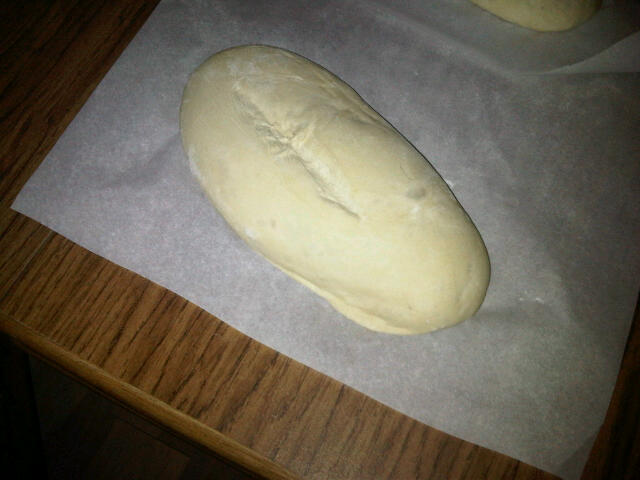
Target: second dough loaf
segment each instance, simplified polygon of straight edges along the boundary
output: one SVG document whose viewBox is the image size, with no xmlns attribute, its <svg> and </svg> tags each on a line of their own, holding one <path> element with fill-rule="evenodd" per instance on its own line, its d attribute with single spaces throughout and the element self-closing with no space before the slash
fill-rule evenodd
<svg viewBox="0 0 640 480">
<path fill-rule="evenodd" d="M 534 30 L 543 31 L 560 31 L 572 28 L 588 20 L 600 7 L 601 0 L 471 0 L 472 2 L 503 19 Z"/>
</svg>

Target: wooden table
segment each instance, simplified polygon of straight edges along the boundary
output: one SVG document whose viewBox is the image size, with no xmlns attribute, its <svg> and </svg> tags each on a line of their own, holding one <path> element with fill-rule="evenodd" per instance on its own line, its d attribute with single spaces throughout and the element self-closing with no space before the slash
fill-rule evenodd
<svg viewBox="0 0 640 480">
<path fill-rule="evenodd" d="M 2 3 L 0 130 L 1 173 L 0 184 L 0 329 L 24 350 L 43 359 L 116 400 L 239 465 L 269 478 L 363 479 L 397 478 L 500 479 L 555 478 L 521 462 L 456 438 L 411 419 L 247 337 L 177 295 L 90 252 L 9 208 L 13 199 L 154 8 L 157 0 L 35 1 Z M 608 416 L 589 461 L 584 478 L 623 478 L 639 465 L 638 404 L 640 330 L 637 314 Z"/>
</svg>

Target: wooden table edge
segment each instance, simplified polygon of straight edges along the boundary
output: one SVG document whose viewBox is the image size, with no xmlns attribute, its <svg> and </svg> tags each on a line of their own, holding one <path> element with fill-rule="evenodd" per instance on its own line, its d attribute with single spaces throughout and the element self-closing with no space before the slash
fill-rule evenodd
<svg viewBox="0 0 640 480">
<path fill-rule="evenodd" d="M 35 330 L 12 318 L 0 311 L 0 331 L 10 337 L 20 348 L 66 373 L 70 374 L 82 382 L 133 409 L 141 415 L 170 428 L 179 434 L 194 440 L 212 452 L 237 464 L 242 467 L 271 479 L 284 480 L 298 479 L 299 477 L 278 464 L 216 430 L 177 410 L 147 393 L 113 376 L 60 346 Z"/>
</svg>

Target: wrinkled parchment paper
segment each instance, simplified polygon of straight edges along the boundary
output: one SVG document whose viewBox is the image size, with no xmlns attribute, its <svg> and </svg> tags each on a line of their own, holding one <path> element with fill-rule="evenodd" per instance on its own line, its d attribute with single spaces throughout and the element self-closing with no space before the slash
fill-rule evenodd
<svg viewBox="0 0 640 480">
<path fill-rule="evenodd" d="M 630 15 L 608 8 L 584 25 L 570 32 L 541 34 L 504 22 L 464 0 L 386 2 L 358 0 L 244 2 L 162 1 L 17 198 L 13 208 L 45 224 L 79 244 L 184 296 L 248 335 L 431 426 L 569 478 L 578 477 L 608 406 L 636 301 L 640 257 L 635 244 L 639 236 L 640 81 L 638 75 L 610 73 L 636 70 L 640 42 Z M 429 158 L 474 220 L 487 244 L 492 264 L 492 278 L 486 301 L 474 318 L 450 329 L 419 336 L 392 336 L 368 331 L 342 317 L 323 300 L 276 269 L 237 238 L 205 198 L 189 170 L 180 142 L 178 116 L 182 90 L 190 72 L 215 51 L 251 42 L 288 48 L 321 64 L 345 80 Z"/>
</svg>

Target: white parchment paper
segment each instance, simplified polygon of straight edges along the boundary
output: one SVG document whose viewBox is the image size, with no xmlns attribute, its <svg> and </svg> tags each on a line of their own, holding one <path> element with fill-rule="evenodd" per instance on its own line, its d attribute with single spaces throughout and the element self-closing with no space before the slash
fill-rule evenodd
<svg viewBox="0 0 640 480">
<path fill-rule="evenodd" d="M 640 271 L 639 236 L 640 79 L 636 72 L 639 40 L 633 15 L 608 7 L 586 24 L 570 32 L 540 34 L 504 22 L 463 0 L 386 2 L 378 1 L 164 1 L 160 4 L 19 195 L 13 207 L 89 249 L 186 297 L 246 334 L 425 423 L 568 478 L 577 478 L 607 409 L 632 316 Z M 476 223 L 488 247 L 492 263 L 492 279 L 487 298 L 478 315 L 456 327 L 424 335 L 403 337 L 372 333 L 347 320 L 317 296 L 270 265 L 240 241 L 208 202 L 190 173 L 180 144 L 178 118 L 182 90 L 190 72 L 215 51 L 249 42 L 285 47 L 321 64 L 345 80 L 431 160 Z"/>
</svg>

